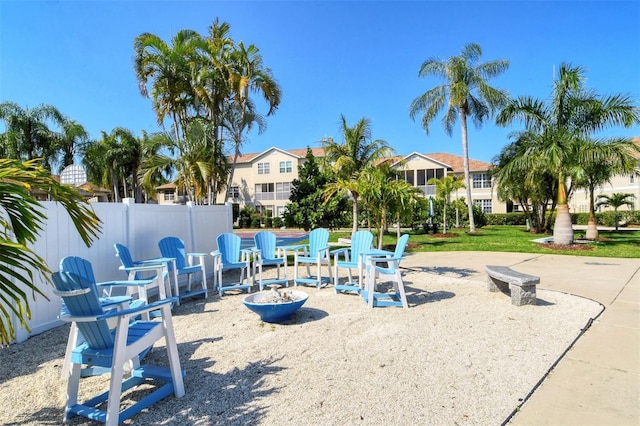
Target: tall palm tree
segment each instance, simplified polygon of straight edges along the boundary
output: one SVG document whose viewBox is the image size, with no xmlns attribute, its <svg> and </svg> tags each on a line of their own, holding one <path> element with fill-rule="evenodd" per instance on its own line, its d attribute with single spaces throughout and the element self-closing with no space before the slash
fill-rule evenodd
<svg viewBox="0 0 640 426">
<path fill-rule="evenodd" d="M 626 205 L 631 208 L 633 208 L 634 204 L 632 200 L 634 194 L 624 193 L 614 193 L 609 196 L 607 195 L 598 195 L 597 207 L 601 206 L 610 207 L 614 208 L 615 220 L 615 231 L 618 232 L 619 222 L 619 218 L 617 213 L 619 207 Z"/>
<path fill-rule="evenodd" d="M 436 185 L 436 197 L 443 199 L 443 233 L 446 233 L 447 227 L 447 209 L 451 202 L 451 194 L 455 191 L 466 187 L 465 183 L 454 176 L 449 175 L 439 179 L 437 178 L 432 178 L 426 183 L 429 185 Z"/>
<path fill-rule="evenodd" d="M 344 142 L 340 143 L 329 137 L 321 140 L 325 150 L 326 159 L 332 163 L 338 179 L 327 186 L 325 193 L 327 198 L 338 192 L 346 191 L 351 195 L 353 202 L 353 232 L 358 231 L 358 209 L 357 205 L 360 192 L 359 188 L 360 184 L 359 179 L 361 173 L 370 166 L 374 165 L 375 161 L 391 154 L 392 150 L 384 139 L 371 140 L 371 122 L 365 118 L 360 119 L 353 127 L 349 127 L 345 116 L 341 115 L 341 131 Z"/>
<path fill-rule="evenodd" d="M 498 125 L 507 125 L 517 119 L 524 122 L 526 129 L 539 134 L 541 142 L 537 148 L 537 156 L 544 164 L 545 168 L 557 176 L 557 195 L 556 216 L 553 233 L 554 242 L 558 244 L 573 244 L 573 232 L 568 204 L 567 178 L 571 176 L 579 162 L 578 153 L 580 140 L 587 139 L 593 133 L 610 126 L 629 126 L 640 122 L 639 110 L 627 96 L 617 95 L 600 97 L 583 87 L 584 71 L 582 67 L 575 67 L 564 63 L 560 66 L 558 77 L 554 82 L 553 93 L 548 103 L 529 97 L 521 97 L 510 102 L 498 115 L 497 121 Z M 535 156 L 525 157 L 518 161 L 529 162 Z"/>
<path fill-rule="evenodd" d="M 576 167 L 572 180 L 573 184 L 576 188 L 584 188 L 588 190 L 589 208 L 589 217 L 586 234 L 586 238 L 592 240 L 598 240 L 598 232 L 595 214 L 596 204 L 595 191 L 597 187 L 609 182 L 616 175 L 632 173 L 637 169 L 639 163 L 634 154 L 640 151 L 638 147 L 630 138 L 619 138 L 610 140 L 581 140 L 578 145 Z"/>
<path fill-rule="evenodd" d="M 187 121 L 189 110 L 195 104 L 192 75 L 196 72 L 195 68 L 198 63 L 197 54 L 197 49 L 202 39 L 197 32 L 190 30 L 181 30 L 173 38 L 169 45 L 159 37 L 150 33 L 144 33 L 134 39 L 134 68 L 138 81 L 141 94 L 146 97 L 151 97 L 158 124 L 163 126 L 165 118 L 169 117 L 172 121 L 176 139 L 181 139 L 181 132 Z"/>
<path fill-rule="evenodd" d="M 492 114 L 507 103 L 508 97 L 506 92 L 488 85 L 487 80 L 500 74 L 508 68 L 509 62 L 505 60 L 499 60 L 483 63 L 478 63 L 482 53 L 480 45 L 472 42 L 463 48 L 461 55 L 451 57 L 444 62 L 434 58 L 429 58 L 421 65 L 418 75 L 422 77 L 434 76 L 446 80 L 445 84 L 434 87 L 413 100 L 409 108 L 409 115 L 413 120 L 422 112 L 422 126 L 428 136 L 430 124 L 446 105 L 446 110 L 442 122 L 445 130 L 450 137 L 455 123 L 460 116 L 461 125 L 464 177 L 467 190 L 466 192 L 469 217 L 470 233 L 475 232 L 475 225 L 473 217 L 473 205 L 471 194 L 469 167 L 467 124 L 467 118 L 471 118 L 477 128 Z"/>
<path fill-rule="evenodd" d="M 241 154 L 241 148 L 246 139 L 245 133 L 248 133 L 257 125 L 259 134 L 263 133 L 266 128 L 265 118 L 253 110 L 244 111 L 239 105 L 232 103 L 226 106 L 225 112 L 222 117 L 222 125 L 224 130 L 223 135 L 223 141 L 232 143 L 233 148 L 233 158 L 227 182 L 227 188 L 232 186 L 235 168 L 238 159 Z"/>
<path fill-rule="evenodd" d="M 6 130 L 1 139 L 5 156 L 16 159 L 27 160 L 41 158 L 43 166 L 50 171 L 57 155 L 57 144 L 58 136 L 55 131 L 49 128 L 49 123 L 60 127 L 64 121 L 64 117 L 55 106 L 42 104 L 34 108 L 23 108 L 12 102 L 2 102 L 0 106 L 0 120 L 4 121 Z"/>
<path fill-rule="evenodd" d="M 0 346 L 8 344 L 15 339 L 15 331 L 12 320 L 14 314 L 20 325 L 29 330 L 27 321 L 31 316 L 28 293 L 23 288 L 46 298 L 43 292 L 34 283 L 33 271 L 41 274 L 48 283 L 50 271 L 43 258 L 29 248 L 29 244 L 34 243 L 46 220 L 42 206 L 32 194 L 35 188 L 47 192 L 53 200 L 61 203 L 69 214 L 81 237 L 88 247 L 101 230 L 99 220 L 90 206 L 75 189 L 67 185 L 63 185 L 53 179 L 49 171 L 38 165 L 35 160 L 24 162 L 18 160 L 0 159 L 0 208 L 5 214 L 0 224 Z"/>
</svg>

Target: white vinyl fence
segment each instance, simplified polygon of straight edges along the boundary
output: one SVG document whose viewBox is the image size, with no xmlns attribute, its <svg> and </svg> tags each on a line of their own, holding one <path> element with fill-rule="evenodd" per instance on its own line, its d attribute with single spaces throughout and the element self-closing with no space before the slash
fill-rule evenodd
<svg viewBox="0 0 640 426">
<path fill-rule="evenodd" d="M 120 243 L 128 247 L 134 259 L 146 259 L 160 256 L 158 245 L 159 240 L 167 236 L 175 236 L 183 239 L 188 252 L 209 252 L 216 249 L 216 237 L 221 233 L 233 231 L 232 222 L 232 204 L 208 206 L 186 205 L 167 205 L 135 204 L 132 199 L 126 199 L 121 203 L 91 203 L 93 209 L 102 222 L 102 232 L 89 248 L 84 244 L 64 208 L 55 202 L 42 202 L 47 219 L 39 238 L 32 248 L 45 260 L 52 271 L 57 271 L 60 260 L 64 257 L 72 255 L 82 257 L 91 262 L 97 282 L 126 279 L 126 274 L 119 270 L 120 262 L 115 255 L 114 243 Z M 17 342 L 25 341 L 30 335 L 37 334 L 62 324 L 57 318 L 60 311 L 60 298 L 52 293 L 52 287 L 35 273 L 34 278 L 36 284 L 50 300 L 37 295 L 34 300 L 30 295 L 30 305 L 32 317 L 29 323 L 31 333 L 20 327 L 15 320 Z M 213 271 L 213 258 L 208 259 L 207 269 L 211 275 Z"/>
</svg>

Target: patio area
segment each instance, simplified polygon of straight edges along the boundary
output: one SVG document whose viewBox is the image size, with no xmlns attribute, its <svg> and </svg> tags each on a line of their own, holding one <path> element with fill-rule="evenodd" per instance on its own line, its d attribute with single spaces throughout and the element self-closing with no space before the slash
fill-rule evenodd
<svg viewBox="0 0 640 426">
<path fill-rule="evenodd" d="M 409 256 L 404 278 L 410 309 L 392 308 L 368 309 L 360 296 L 334 293 L 333 288 L 297 287 L 311 296 L 288 324 L 265 324 L 241 303 L 244 294 L 227 293 L 222 299 L 210 291 L 208 300 L 193 299 L 174 309 L 175 329 L 187 393 L 182 399 L 168 398 L 130 420 L 131 424 L 326 424 L 500 424 L 510 417 L 585 328 L 604 309 L 601 304 L 584 298 L 546 289 L 544 278 L 538 292 L 538 305 L 515 307 L 504 294 L 488 292 L 481 269 L 454 262 L 458 266 L 436 267 L 430 263 L 430 253 Z M 0 400 L 0 422 L 14 424 L 59 424 L 63 415 L 66 381 L 60 377 L 68 330 L 66 325 L 0 351 Z M 80 391 L 90 394 L 106 386 L 107 377 L 83 378 Z M 162 362 L 165 353 L 155 349 L 150 355 Z M 77 418 L 71 424 L 86 424 L 85 419 Z"/>
</svg>

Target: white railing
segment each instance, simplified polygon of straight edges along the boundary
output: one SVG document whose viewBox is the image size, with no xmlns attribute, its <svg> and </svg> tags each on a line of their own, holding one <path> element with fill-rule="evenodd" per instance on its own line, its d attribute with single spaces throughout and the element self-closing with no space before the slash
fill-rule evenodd
<svg viewBox="0 0 640 426">
<path fill-rule="evenodd" d="M 39 238 L 31 248 L 46 261 L 51 271 L 57 271 L 59 262 L 63 257 L 72 255 L 83 257 L 91 262 L 97 282 L 127 278 L 123 271 L 119 271 L 120 261 L 115 255 L 114 242 L 126 245 L 130 250 L 134 259 L 160 257 L 158 245 L 159 240 L 167 236 L 175 236 L 184 240 L 187 251 L 209 253 L 216 248 L 216 237 L 223 232 L 233 232 L 232 221 L 232 204 L 208 206 L 186 205 L 165 205 L 135 204 L 132 199 L 125 199 L 123 203 L 93 203 L 92 207 L 102 222 L 102 232 L 89 248 L 84 244 L 64 208 L 55 202 L 42 202 L 46 219 Z M 50 300 L 37 296 L 29 300 L 32 316 L 29 322 L 31 333 L 20 327 L 15 320 L 17 342 L 24 341 L 31 335 L 37 334 L 62 324 L 57 318 L 60 311 L 60 299 L 53 294 L 52 288 L 41 277 L 34 273 L 34 282 Z M 207 267 L 208 272 L 213 273 L 213 257 Z"/>
</svg>

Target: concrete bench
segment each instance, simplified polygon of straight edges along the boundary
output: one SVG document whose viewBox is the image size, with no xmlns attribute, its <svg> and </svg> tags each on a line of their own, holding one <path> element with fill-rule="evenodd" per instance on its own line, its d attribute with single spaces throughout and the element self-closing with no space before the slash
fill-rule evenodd
<svg viewBox="0 0 640 426">
<path fill-rule="evenodd" d="M 510 290 L 512 304 L 516 306 L 529 305 L 536 305 L 536 286 L 540 281 L 539 277 L 530 275 L 515 271 L 508 267 L 502 266 L 488 265 L 484 267 L 489 279 L 487 281 L 489 291 L 494 292 L 500 291 L 507 294 Z"/>
</svg>

